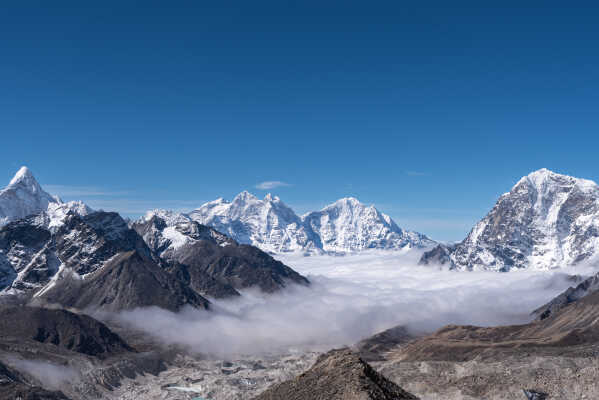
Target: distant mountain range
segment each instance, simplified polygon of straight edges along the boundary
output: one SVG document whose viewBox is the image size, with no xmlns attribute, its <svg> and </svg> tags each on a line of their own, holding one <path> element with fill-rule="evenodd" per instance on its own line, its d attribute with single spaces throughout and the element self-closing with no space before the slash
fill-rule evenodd
<svg viewBox="0 0 599 400">
<path fill-rule="evenodd" d="M 403 230 L 390 217 L 371 206 L 366 206 L 354 198 L 343 198 L 322 209 L 299 216 L 279 198 L 268 194 L 262 200 L 244 190 L 231 201 L 220 199 L 207 203 L 188 213 L 176 213 L 165 210 L 155 210 L 126 227 L 142 238 L 147 251 L 174 272 L 191 279 L 189 272 L 179 266 L 184 261 L 215 254 L 226 258 L 230 248 L 245 252 L 245 257 L 253 257 L 243 245 L 250 245 L 272 254 L 295 252 L 307 254 L 344 254 L 370 250 L 425 249 L 420 263 L 448 265 L 451 269 L 508 271 L 514 269 L 530 268 L 539 270 L 557 268 L 596 260 L 599 247 L 599 186 L 591 181 L 558 174 L 542 168 L 520 179 L 510 191 L 500 197 L 495 206 L 471 231 L 463 241 L 454 245 L 439 244 L 420 233 Z M 52 247 L 60 234 L 74 239 L 78 234 L 60 233 L 62 226 L 76 216 L 86 225 L 102 219 L 102 234 L 120 235 L 110 230 L 125 223 L 115 216 L 91 217 L 96 212 L 81 202 L 66 202 L 45 192 L 27 168 L 22 167 L 0 195 L 0 226 L 24 229 L 23 224 L 47 231 L 52 238 Z M 39 284 L 26 281 L 26 273 L 52 274 L 61 262 L 52 259 L 52 253 L 43 241 L 36 244 L 39 248 L 15 247 L 0 240 L 0 286 L 23 287 Z M 203 275 L 204 294 L 212 297 L 236 293 L 228 278 L 220 277 L 217 282 L 208 283 Z M 39 271 L 30 263 L 25 270 L 24 260 L 40 262 L 42 256 L 47 257 L 48 271 Z M 261 282 L 263 290 L 271 290 L 273 283 Z M 194 270 L 208 272 L 208 264 Z M 98 225 L 81 231 L 98 231 Z"/>
<path fill-rule="evenodd" d="M 521 178 L 510 191 L 501 196 L 491 211 L 476 225 L 462 242 L 454 245 L 439 245 L 423 255 L 420 262 L 424 264 L 446 264 L 457 270 L 483 270 L 506 271 L 525 268 L 540 270 L 570 266 L 584 262 L 592 262 L 597 259 L 599 248 L 599 187 L 595 182 L 554 173 L 546 169 L 541 169 Z"/>
<path fill-rule="evenodd" d="M 230 202 L 221 198 L 205 204 L 188 214 L 191 219 L 214 228 L 241 243 L 251 244 L 271 253 L 294 252 L 317 253 L 349 253 L 372 249 L 397 250 L 407 248 L 422 248 L 432 246 L 437 243 L 422 234 L 402 229 L 387 215 L 380 212 L 372 205 L 366 206 L 354 198 L 343 198 L 319 211 L 310 212 L 300 217 L 278 197 L 268 194 L 262 200 L 245 191 L 238 195 Z"/>
</svg>

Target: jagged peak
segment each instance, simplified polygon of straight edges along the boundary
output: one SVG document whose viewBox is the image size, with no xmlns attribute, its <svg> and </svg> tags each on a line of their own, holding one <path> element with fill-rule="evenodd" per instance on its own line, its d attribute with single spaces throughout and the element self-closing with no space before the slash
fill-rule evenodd
<svg viewBox="0 0 599 400">
<path fill-rule="evenodd" d="M 273 196 L 271 193 L 267 193 L 264 198 L 264 201 L 267 202 L 279 202 L 281 201 L 279 197 L 277 196 Z"/>
<path fill-rule="evenodd" d="M 146 212 L 143 218 L 144 221 L 150 221 L 154 217 L 162 219 L 169 226 L 182 222 L 187 222 L 191 219 L 184 214 L 169 210 L 161 209 L 154 209 Z"/>
<path fill-rule="evenodd" d="M 241 192 L 233 199 L 233 202 L 239 201 L 243 201 L 258 200 L 258 198 L 257 197 L 246 190 L 245 190 Z"/>
</svg>

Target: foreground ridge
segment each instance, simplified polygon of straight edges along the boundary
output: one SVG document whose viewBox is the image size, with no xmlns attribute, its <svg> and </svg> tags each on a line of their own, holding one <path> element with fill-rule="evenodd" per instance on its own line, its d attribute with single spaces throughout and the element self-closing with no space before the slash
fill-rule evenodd
<svg viewBox="0 0 599 400">
<path fill-rule="evenodd" d="M 417 400 L 418 398 L 406 391 L 377 372 L 367 363 L 361 359 L 358 355 L 347 349 L 341 349 L 331 351 L 320 356 L 313 367 L 304 373 L 293 379 L 274 386 L 257 396 L 253 400 L 303 400 L 307 399 L 350 400 Z"/>
</svg>

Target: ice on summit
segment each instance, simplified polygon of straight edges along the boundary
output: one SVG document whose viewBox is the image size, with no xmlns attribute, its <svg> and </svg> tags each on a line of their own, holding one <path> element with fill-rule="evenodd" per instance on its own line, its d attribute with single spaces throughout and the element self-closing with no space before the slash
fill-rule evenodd
<svg viewBox="0 0 599 400">
<path fill-rule="evenodd" d="M 0 191 L 0 227 L 10 222 L 30 216 L 34 215 L 38 215 L 41 223 L 50 228 L 59 226 L 68 212 L 71 211 L 83 215 L 89 214 L 92 210 L 88 206 L 81 202 L 64 202 L 58 197 L 50 194 L 44 191 L 28 168 L 23 165 L 18 171 L 12 179 L 7 187 Z"/>
<path fill-rule="evenodd" d="M 584 262 L 591 262 L 599 256 L 599 187 L 595 182 L 556 173 L 546 169 L 539 169 L 520 179 L 509 192 L 501 196 L 492 210 L 478 223 L 461 243 L 442 250 L 436 249 L 423 255 L 421 262 L 427 263 L 440 254 L 444 254 L 442 261 L 449 262 L 452 268 L 460 270 L 487 270 L 506 271 L 514 269 L 527 268 L 542 270 L 569 266 Z"/>
<path fill-rule="evenodd" d="M 370 249 L 402 249 L 408 247 L 429 247 L 435 243 L 422 234 L 406 231 L 397 226 L 390 217 L 380 212 L 373 206 L 366 206 L 354 198 L 344 198 L 318 211 L 299 216 L 278 197 L 269 193 L 262 200 L 244 190 L 230 202 L 220 199 L 205 204 L 188 214 L 192 219 L 226 234 L 241 243 L 251 244 L 271 253 L 296 252 L 317 253 L 341 253 L 354 252 Z"/>
</svg>

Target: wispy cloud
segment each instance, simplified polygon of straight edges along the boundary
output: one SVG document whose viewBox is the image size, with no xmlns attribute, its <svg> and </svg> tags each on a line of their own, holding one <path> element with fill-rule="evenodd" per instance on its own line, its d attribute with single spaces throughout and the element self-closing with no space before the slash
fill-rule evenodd
<svg viewBox="0 0 599 400">
<path fill-rule="evenodd" d="M 160 208 L 167 209 L 178 212 L 187 212 L 199 206 L 205 202 L 201 200 L 161 199 L 150 199 L 137 197 L 133 191 L 115 190 L 114 189 L 91 186 L 53 185 L 44 185 L 44 189 L 53 195 L 57 195 L 66 201 L 75 200 L 81 200 L 95 210 L 114 211 L 118 212 L 124 216 L 134 217 L 145 214 L 148 210 Z"/>
<path fill-rule="evenodd" d="M 255 185 L 255 188 L 263 190 L 268 190 L 273 189 L 279 187 L 284 187 L 291 186 L 291 185 L 285 182 L 279 181 L 264 181 L 266 182 L 262 182 Z"/>
<path fill-rule="evenodd" d="M 85 197 L 116 196 L 125 196 L 131 193 L 130 192 L 124 191 L 115 191 L 107 189 L 91 186 L 80 186 L 58 185 L 44 185 L 44 189 L 50 193 L 63 197 L 78 196 Z"/>
<path fill-rule="evenodd" d="M 430 174 L 426 172 L 418 171 L 406 171 L 405 174 L 409 176 L 419 177 L 430 176 Z"/>
</svg>

